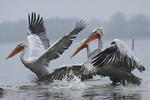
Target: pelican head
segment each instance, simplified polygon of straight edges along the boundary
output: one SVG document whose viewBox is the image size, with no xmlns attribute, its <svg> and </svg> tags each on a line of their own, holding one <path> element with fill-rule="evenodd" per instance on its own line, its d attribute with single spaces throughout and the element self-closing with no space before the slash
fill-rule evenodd
<svg viewBox="0 0 150 100">
<path fill-rule="evenodd" d="M 24 41 L 20 41 L 16 48 L 14 49 L 6 59 L 10 58 L 14 56 L 24 49 L 25 47 L 26 49 L 27 45 Z"/>
<path fill-rule="evenodd" d="M 97 27 L 99 28 L 95 28 L 92 33 L 88 38 L 84 39 L 80 46 L 77 48 L 70 58 L 72 58 L 74 56 L 81 50 L 88 46 L 88 43 L 92 41 L 93 40 L 97 39 L 98 37 L 98 39 L 103 38 L 104 34 L 103 31 L 103 27 Z"/>
</svg>

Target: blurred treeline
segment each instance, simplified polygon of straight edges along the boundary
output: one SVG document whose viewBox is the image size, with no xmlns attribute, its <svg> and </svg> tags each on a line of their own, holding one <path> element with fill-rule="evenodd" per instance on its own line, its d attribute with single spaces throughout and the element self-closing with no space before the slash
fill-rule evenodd
<svg viewBox="0 0 150 100">
<path fill-rule="evenodd" d="M 93 19 L 89 21 L 87 21 L 87 27 L 81 32 L 77 35 L 77 40 L 81 40 L 85 38 L 90 35 L 94 28 L 99 27 L 104 27 L 104 31 L 105 39 L 110 38 L 121 38 L 119 37 L 126 38 L 133 38 L 142 37 L 142 38 L 146 37 L 150 37 L 150 18 L 144 15 L 134 15 L 129 18 L 124 14 L 119 12 L 111 16 L 110 20 L 106 21 Z M 66 34 L 67 34 L 74 29 L 76 22 L 82 20 L 78 18 L 51 18 L 49 19 L 44 19 L 44 23 L 46 30 L 47 36 L 50 40 L 51 41 L 56 40 L 62 37 Z M 0 23 L 0 42 L 10 42 L 27 41 L 26 36 L 27 36 L 28 26 L 28 21 L 26 20 L 19 20 L 19 21 L 14 23 L 8 22 L 6 22 Z"/>
</svg>

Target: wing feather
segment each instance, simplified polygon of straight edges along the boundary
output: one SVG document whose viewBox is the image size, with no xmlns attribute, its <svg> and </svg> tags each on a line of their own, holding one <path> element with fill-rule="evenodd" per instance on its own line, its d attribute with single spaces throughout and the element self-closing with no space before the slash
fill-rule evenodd
<svg viewBox="0 0 150 100">
<path fill-rule="evenodd" d="M 47 59 L 48 63 L 50 60 L 53 60 L 57 58 L 67 49 L 68 49 L 71 44 L 72 44 L 73 40 L 72 39 L 76 38 L 75 34 L 76 36 L 80 31 L 84 29 L 86 25 L 85 23 L 86 22 L 81 20 L 79 23 L 77 22 L 75 27 L 74 30 L 67 35 L 60 39 L 56 42 L 50 47 L 49 47 L 45 53 L 38 59 L 38 61 L 42 61 L 43 59 Z"/>
<path fill-rule="evenodd" d="M 29 58 L 33 57 L 36 58 L 40 57 L 49 46 L 50 48 L 49 40 L 46 36 L 44 24 L 43 18 L 38 15 L 37 19 L 36 17 L 36 13 L 32 13 L 30 18 L 30 15 L 28 15 L 29 25 L 29 29 L 27 38 L 30 46 L 30 53 Z"/>
<path fill-rule="evenodd" d="M 79 77 L 84 77 L 80 75 L 82 75 L 82 72 L 81 74 L 80 70 L 82 66 L 83 65 L 66 65 L 64 66 L 63 66 L 54 70 L 53 72 L 43 77 L 39 78 L 38 82 L 39 81 L 43 81 L 48 80 L 48 81 L 61 80 L 67 78 L 69 80 L 70 80 L 76 76 Z"/>
<path fill-rule="evenodd" d="M 132 69 L 136 68 L 135 67 L 141 72 L 145 70 L 144 66 L 142 65 L 140 61 L 135 55 L 131 49 L 124 43 L 120 40 L 116 39 L 111 43 L 111 46 L 107 48 L 102 52 L 97 55 L 92 59 L 94 59 L 92 63 L 95 67 L 103 67 L 105 65 L 121 65 L 130 67 Z"/>
</svg>

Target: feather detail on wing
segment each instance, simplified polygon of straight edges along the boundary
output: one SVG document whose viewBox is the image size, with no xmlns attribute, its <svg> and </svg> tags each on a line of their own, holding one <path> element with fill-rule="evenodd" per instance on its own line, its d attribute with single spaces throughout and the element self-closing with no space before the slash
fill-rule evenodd
<svg viewBox="0 0 150 100">
<path fill-rule="evenodd" d="M 30 18 L 30 14 L 29 16 L 28 14 L 29 26 L 28 36 L 27 36 L 30 47 L 30 56 L 28 57 L 36 57 L 36 58 L 40 56 L 41 56 L 42 53 L 50 46 L 49 41 L 49 40 L 46 36 L 44 24 L 43 18 L 38 15 L 37 19 L 36 16 L 36 14 L 34 13 L 33 12 Z"/>
<path fill-rule="evenodd" d="M 81 20 L 79 23 L 77 22 L 74 30 L 67 35 L 60 39 L 56 42 L 50 47 L 46 50 L 46 52 L 37 60 L 39 61 L 45 59 L 49 62 L 51 60 L 53 60 L 59 57 L 59 55 L 60 55 L 67 49 L 68 49 L 71 44 L 72 44 L 73 40 L 72 39 L 76 38 L 75 34 L 76 36 L 80 31 L 84 29 L 86 25 L 85 23 L 86 22 Z"/>
<path fill-rule="evenodd" d="M 68 80 L 72 80 L 71 79 L 75 77 L 73 76 L 81 77 L 82 73 L 81 75 L 80 69 L 82 65 L 65 65 L 61 67 L 56 69 L 51 73 L 47 75 L 40 78 L 39 79 L 38 81 L 42 81 L 49 80 L 47 81 L 61 80 L 67 78 Z"/>
<path fill-rule="evenodd" d="M 74 79 L 74 77 L 77 77 L 82 79 L 80 80 L 84 80 L 93 78 L 93 75 L 91 74 L 85 75 L 80 72 L 80 70 L 82 66 L 83 65 L 63 65 L 65 66 L 61 66 L 61 67 L 56 69 L 51 73 L 45 76 L 39 78 L 37 81 L 49 81 L 60 80 L 67 79 L 68 81 Z"/>
<path fill-rule="evenodd" d="M 86 62 L 85 61 L 81 69 L 80 70 L 83 74 L 87 75 L 91 73 L 93 74 L 97 72 L 97 68 L 92 65 L 92 63 L 93 59 L 92 59 L 97 53 L 98 55 L 98 49 L 95 49 L 89 56 Z"/>
<path fill-rule="evenodd" d="M 102 52 L 98 54 L 98 55 L 93 58 L 95 60 L 92 62 L 95 67 L 103 67 L 105 65 L 120 65 L 127 66 L 131 68 L 131 70 L 135 68 L 135 67 L 141 72 L 145 70 L 144 66 L 142 65 L 140 61 L 135 55 L 133 52 L 125 43 L 118 39 L 115 39 L 111 44 L 111 46 L 107 48 Z"/>
</svg>

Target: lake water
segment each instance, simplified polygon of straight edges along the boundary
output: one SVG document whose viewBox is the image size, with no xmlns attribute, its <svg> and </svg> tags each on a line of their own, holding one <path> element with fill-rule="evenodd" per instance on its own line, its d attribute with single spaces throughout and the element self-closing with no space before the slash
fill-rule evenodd
<svg viewBox="0 0 150 100">
<path fill-rule="evenodd" d="M 111 82 L 108 77 L 102 78 L 98 76 L 97 76 L 92 79 L 85 81 L 81 82 L 76 76 L 72 81 L 67 82 L 64 78 L 62 81 L 54 81 L 53 83 L 41 84 L 43 83 L 38 84 L 34 82 L 32 82 L 30 78 L 28 76 L 34 75 L 31 71 L 24 67 L 20 60 L 20 54 L 19 54 L 14 57 L 7 60 L 4 59 L 11 53 L 11 52 L 16 46 L 19 43 L 1 43 L 0 46 L 1 50 L 0 55 L 0 87 L 4 89 L 2 92 L 0 89 L 0 99 L 3 100 L 11 100 L 9 99 L 18 100 L 53 100 L 55 99 L 60 100 L 64 99 L 69 100 L 149 100 L 150 96 L 150 60 L 150 38 L 141 38 L 143 39 L 137 38 L 139 39 L 135 39 L 134 51 L 137 56 L 141 61 L 145 67 L 146 71 L 142 73 L 136 70 L 133 73 L 137 76 L 143 79 L 141 86 L 135 86 L 131 84 L 127 84 L 126 86 L 119 85 L 115 87 L 111 86 Z M 80 44 L 80 41 L 76 42 L 75 43 L 76 39 L 69 49 L 65 51 L 65 53 L 57 59 L 52 61 L 51 60 L 50 67 L 47 69 L 51 72 L 56 68 L 57 68 L 63 65 L 78 64 L 82 64 L 85 60 L 86 62 L 86 50 L 83 50 L 76 55 L 76 56 L 70 59 L 70 57 L 75 50 Z M 124 42 L 130 47 L 131 47 L 132 41 L 131 39 L 123 39 Z M 104 45 L 103 49 L 110 45 L 111 40 L 104 40 Z M 97 46 L 97 41 L 94 41 L 90 44 L 93 49 Z M 25 56 L 27 59 L 29 52 L 28 54 L 29 50 L 27 50 L 27 52 Z M 52 41 L 51 44 L 53 43 Z"/>
</svg>

